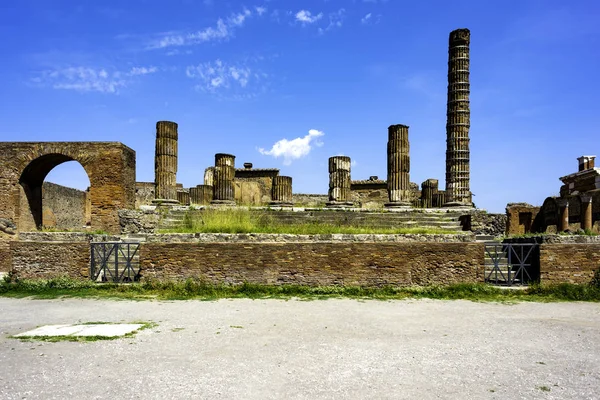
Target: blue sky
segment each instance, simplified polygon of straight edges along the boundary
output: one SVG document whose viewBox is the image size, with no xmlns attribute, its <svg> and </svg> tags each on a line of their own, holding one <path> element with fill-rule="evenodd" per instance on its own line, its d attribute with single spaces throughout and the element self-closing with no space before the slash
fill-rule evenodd
<svg viewBox="0 0 600 400">
<path fill-rule="evenodd" d="M 155 121 L 168 119 L 179 123 L 179 181 L 187 187 L 202 183 L 204 168 L 213 164 L 215 152 L 236 154 L 236 165 L 252 161 L 257 168 L 281 168 L 281 174 L 293 176 L 294 192 L 326 193 L 328 185 L 327 157 L 343 154 L 353 158 L 352 179 L 365 179 L 374 174 L 385 179 L 387 127 L 392 124 L 410 125 L 411 181 L 419 183 L 430 177 L 445 182 L 445 129 L 448 33 L 455 28 L 471 29 L 471 187 L 477 207 L 502 213 L 507 202 L 541 203 L 546 196 L 558 194 L 561 176 L 577 171 L 577 156 L 599 154 L 600 100 L 600 3 L 596 1 L 402 1 L 398 0 L 226 1 L 215 0 L 41 1 L 1 2 L 0 74 L 3 94 L 0 107 L 0 141 L 120 141 L 137 151 L 137 181 L 153 181 Z M 66 163 L 52 171 L 48 180 L 75 187 L 86 188 L 88 180 L 79 164 Z"/>
</svg>

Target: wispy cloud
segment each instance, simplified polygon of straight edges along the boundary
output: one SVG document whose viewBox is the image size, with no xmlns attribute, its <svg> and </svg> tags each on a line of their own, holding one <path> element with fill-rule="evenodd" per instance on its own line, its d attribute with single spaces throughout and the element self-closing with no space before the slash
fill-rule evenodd
<svg viewBox="0 0 600 400">
<path fill-rule="evenodd" d="M 290 140 L 284 138 L 275 143 L 269 151 L 262 148 L 257 149 L 262 154 L 271 156 L 275 158 L 283 157 L 283 165 L 290 165 L 294 160 L 299 159 L 308 155 L 312 149 L 312 146 L 321 146 L 324 144 L 318 139 L 324 135 L 324 132 L 314 129 L 310 129 L 307 135 L 303 137 L 300 137 Z"/>
<path fill-rule="evenodd" d="M 321 13 L 314 15 L 309 11 L 307 10 L 299 10 L 295 15 L 295 20 L 305 25 L 314 23 L 321 19 L 323 17 L 323 13 Z"/>
<path fill-rule="evenodd" d="M 319 28 L 319 33 L 323 33 L 330 30 L 337 28 L 341 28 L 342 27 L 346 12 L 344 8 L 340 8 L 337 12 L 330 13 L 329 16 L 329 24 L 324 28 Z"/>
<path fill-rule="evenodd" d="M 258 90 L 259 83 L 268 75 L 257 71 L 253 71 L 250 67 L 243 63 L 232 65 L 217 59 L 216 61 L 203 63 L 193 66 L 186 67 L 186 76 L 199 82 L 195 87 L 196 89 L 204 92 L 216 94 L 229 93 L 239 94 L 243 90 L 250 92 Z"/>
<path fill-rule="evenodd" d="M 182 33 L 175 33 L 171 32 L 159 35 L 159 38 L 151 42 L 148 46 L 149 49 L 160 49 L 177 46 L 186 46 L 221 40 L 227 40 L 234 36 L 236 29 L 242 27 L 248 18 L 255 16 L 261 16 L 267 11 L 265 7 L 254 7 L 254 12 L 245 7 L 241 12 L 234 13 L 226 18 L 219 18 L 216 22 L 214 26 L 210 26 L 194 32 Z"/>
<path fill-rule="evenodd" d="M 100 68 L 77 66 L 42 71 L 39 75 L 31 79 L 31 83 L 43 87 L 51 87 L 55 89 L 73 90 L 83 92 L 96 92 L 113 94 L 117 94 L 121 88 L 126 87 L 131 81 L 133 77 L 138 76 L 151 74 L 157 72 L 158 68 L 153 66 L 149 67 L 133 67 L 128 72 L 116 71 L 108 71 L 104 68 Z"/>
</svg>

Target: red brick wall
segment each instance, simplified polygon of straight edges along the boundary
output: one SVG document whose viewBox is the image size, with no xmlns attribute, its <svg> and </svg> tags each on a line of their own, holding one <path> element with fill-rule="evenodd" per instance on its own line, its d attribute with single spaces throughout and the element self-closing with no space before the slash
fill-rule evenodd
<svg viewBox="0 0 600 400">
<path fill-rule="evenodd" d="M 12 241 L 10 245 L 12 269 L 20 278 L 50 278 L 60 276 L 66 276 L 77 279 L 83 279 L 89 277 L 90 252 L 90 246 L 88 242 L 38 242 Z"/>
<path fill-rule="evenodd" d="M 483 264 L 483 244 L 477 243 L 337 243 L 144 243 L 141 248 L 142 276 L 147 278 L 174 279 L 197 277 L 213 283 L 237 283 L 248 282 L 262 284 L 345 285 L 378 286 L 391 285 L 398 286 L 480 282 L 483 274 L 479 267 Z"/>
<path fill-rule="evenodd" d="M 542 283 L 561 283 L 566 282 L 584 284 L 590 283 L 594 275 L 594 272 L 600 268 L 600 243 L 590 243 L 588 244 L 542 244 L 540 247 L 540 271 Z"/>
</svg>

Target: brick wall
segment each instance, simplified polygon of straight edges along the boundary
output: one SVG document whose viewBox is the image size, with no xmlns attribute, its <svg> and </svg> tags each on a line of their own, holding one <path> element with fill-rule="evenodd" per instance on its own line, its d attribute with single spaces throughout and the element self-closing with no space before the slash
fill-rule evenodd
<svg viewBox="0 0 600 400">
<path fill-rule="evenodd" d="M 388 285 L 401 286 L 414 285 L 447 284 L 462 282 L 478 282 L 482 276 L 480 268 L 483 263 L 483 245 L 478 243 L 331 243 L 143 243 L 141 249 L 142 277 L 164 279 L 179 279 L 189 277 L 198 277 L 214 283 L 238 283 L 247 282 L 265 284 L 341 285 L 380 286 Z"/>
<path fill-rule="evenodd" d="M 570 244 L 542 244 L 540 247 L 540 271 L 542 283 L 561 283 L 566 282 L 584 284 L 590 283 L 596 270 L 600 269 L 600 243 Z"/>
<path fill-rule="evenodd" d="M 89 275 L 90 251 L 89 242 L 43 242 L 11 241 L 10 246 L 12 269 L 20 278 L 48 278 L 60 276 L 67 276 L 76 279 L 86 279 Z"/>
<path fill-rule="evenodd" d="M 86 202 L 87 192 L 63 186 L 49 182 L 44 182 L 42 188 L 43 206 L 42 223 L 44 227 L 50 227 L 62 229 L 82 229 L 89 220 L 89 216 L 86 216 Z"/>
</svg>

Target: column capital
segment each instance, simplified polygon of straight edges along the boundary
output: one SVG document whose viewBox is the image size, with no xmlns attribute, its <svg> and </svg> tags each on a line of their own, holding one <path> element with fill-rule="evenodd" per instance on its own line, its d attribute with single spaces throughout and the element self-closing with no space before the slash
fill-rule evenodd
<svg viewBox="0 0 600 400">
<path fill-rule="evenodd" d="M 579 195 L 580 199 L 582 203 L 592 203 L 592 199 L 593 197 L 591 193 L 583 193 Z"/>
</svg>

